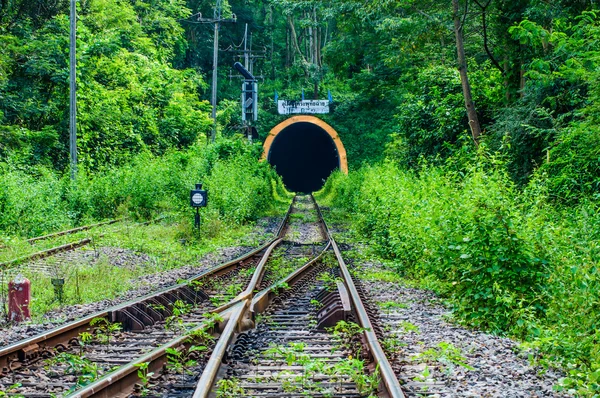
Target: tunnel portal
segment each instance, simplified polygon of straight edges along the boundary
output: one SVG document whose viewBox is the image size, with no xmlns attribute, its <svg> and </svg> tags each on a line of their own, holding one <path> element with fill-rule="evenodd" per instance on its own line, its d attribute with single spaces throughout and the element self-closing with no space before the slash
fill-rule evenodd
<svg viewBox="0 0 600 398">
<path fill-rule="evenodd" d="M 318 118 L 310 116 L 297 116 L 284 121 L 272 130 L 264 145 L 265 152 L 264 156 L 282 177 L 284 183 L 288 190 L 296 192 L 309 193 L 321 189 L 325 181 L 334 170 L 339 169 L 347 173 L 346 153 L 339 137 L 333 128 Z"/>
</svg>

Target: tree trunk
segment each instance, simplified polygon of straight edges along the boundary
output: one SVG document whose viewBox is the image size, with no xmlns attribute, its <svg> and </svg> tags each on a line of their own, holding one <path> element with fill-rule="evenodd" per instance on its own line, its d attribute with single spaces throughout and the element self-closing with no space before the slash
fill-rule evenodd
<svg viewBox="0 0 600 398">
<path fill-rule="evenodd" d="M 275 73 L 274 52 L 274 32 L 275 30 L 273 20 L 273 16 L 274 10 L 272 4 L 269 9 L 269 22 L 271 33 L 270 31 L 271 37 L 270 61 L 271 65 L 271 79 L 275 81 Z"/>
<path fill-rule="evenodd" d="M 305 62 L 307 61 L 306 60 L 303 53 L 300 49 L 298 42 L 298 36 L 297 36 L 293 20 L 291 15 L 289 16 L 288 17 L 288 22 L 291 32 L 290 31 L 291 37 L 291 41 L 294 48 L 303 60 Z"/>
<path fill-rule="evenodd" d="M 319 52 L 320 43 L 319 42 L 319 27 L 316 6 L 314 6 L 313 9 L 313 17 L 314 25 L 313 32 L 314 52 L 313 50 L 314 58 L 314 64 L 320 67 Z"/>
<path fill-rule="evenodd" d="M 290 35 L 291 37 L 289 25 L 287 28 L 286 26 L 286 68 L 289 68 L 291 65 L 291 42 Z"/>
<path fill-rule="evenodd" d="M 315 63 L 314 54 L 314 40 L 313 27 L 309 25 L 308 30 L 308 43 L 309 51 L 308 49 L 309 56 L 307 57 L 310 61 L 311 65 Z"/>
<path fill-rule="evenodd" d="M 323 31 L 322 27 L 319 27 L 318 32 L 318 37 L 317 56 L 319 68 L 323 66 L 322 61 L 322 55 L 321 51 L 323 47 Z"/>
<path fill-rule="evenodd" d="M 458 59 L 458 66 L 468 119 L 470 128 L 475 145 L 478 147 L 479 143 L 479 137 L 481 134 L 481 129 L 476 110 L 472 99 L 471 88 L 468 78 L 466 57 L 465 54 L 463 34 L 463 24 L 460 17 L 458 0 L 452 0 L 453 10 L 454 26 Z"/>
</svg>

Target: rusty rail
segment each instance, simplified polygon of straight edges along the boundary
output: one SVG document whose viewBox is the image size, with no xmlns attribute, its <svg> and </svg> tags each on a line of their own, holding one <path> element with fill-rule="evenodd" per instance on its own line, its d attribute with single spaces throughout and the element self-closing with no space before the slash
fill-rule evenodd
<svg viewBox="0 0 600 398">
<path fill-rule="evenodd" d="M 149 362 L 149 368 L 157 375 L 166 361 L 166 349 L 177 347 L 185 343 L 187 336 L 177 338 L 146 355 L 133 361 L 114 372 L 106 375 L 83 389 L 75 392 L 68 396 L 73 398 L 102 397 L 114 397 L 127 396 L 138 381 L 136 365 L 145 362 Z M 237 330 L 255 289 L 259 285 L 264 274 L 264 268 L 273 249 L 283 240 L 278 238 L 268 246 L 254 272 L 253 277 L 245 290 L 230 302 L 211 312 L 221 314 L 226 320 L 224 330 L 209 360 L 208 368 L 212 369 L 214 364 L 220 364 L 226 347 L 233 335 L 233 331 Z M 216 367 L 212 377 L 216 376 L 217 366 Z"/>
<path fill-rule="evenodd" d="M 76 233 L 81 231 L 88 230 L 100 226 L 113 224 L 123 220 L 122 217 L 118 219 L 114 219 L 94 224 L 79 227 L 54 233 L 49 234 L 28 239 L 27 240 L 28 243 L 32 244 L 38 241 L 43 240 L 50 239 L 55 237 L 67 235 Z"/>
<path fill-rule="evenodd" d="M 216 276 L 224 273 L 246 260 L 258 254 L 272 245 L 283 237 L 295 200 L 294 198 L 284 217 L 277 232 L 278 236 L 259 247 L 234 259 L 205 271 L 189 279 L 184 282 L 106 309 L 32 337 L 22 340 L 0 349 L 0 373 L 11 371 L 11 364 L 36 355 L 43 350 L 61 345 L 66 345 L 70 340 L 89 328 L 92 320 L 96 318 L 106 318 L 112 321 L 116 321 L 117 315 L 130 308 L 134 308 L 141 303 L 150 302 L 158 297 L 171 295 L 178 296 L 180 291 L 188 289 L 192 282 L 210 276 Z"/>
<path fill-rule="evenodd" d="M 405 398 L 397 378 L 378 341 L 368 314 L 363 304 L 339 249 L 312 194 L 311 199 L 318 214 L 320 225 L 329 242 L 320 255 L 292 273 L 283 280 L 254 295 L 249 310 L 252 315 L 265 311 L 274 296 L 278 284 L 282 282 L 292 284 L 300 279 L 324 254 L 329 248 L 333 248 L 347 291 L 348 296 L 360 324 L 365 330 L 364 334 L 367 345 L 379 369 L 382 382 L 388 397 L 395 398 Z M 193 398 L 207 398 L 210 394 L 217 377 L 223 356 L 235 333 L 241 331 L 232 323 L 222 335 L 196 387 Z M 236 325 L 243 324 L 244 311 L 240 308 L 240 312 L 236 314 Z M 242 299 L 247 299 L 246 294 Z"/>
<path fill-rule="evenodd" d="M 328 234 L 345 283 L 360 325 L 362 328 L 366 329 L 364 333 L 368 347 L 378 366 L 381 377 L 390 398 L 404 398 L 405 396 L 402 391 L 400 384 L 378 340 L 367 312 L 363 304 L 352 278 L 339 249 L 331 233 L 313 196 L 310 195 L 324 224 Z"/>
<path fill-rule="evenodd" d="M 86 238 L 79 241 L 69 243 L 59 246 L 41 251 L 1 263 L 0 264 L 0 270 L 5 270 L 17 265 L 36 260 L 47 258 L 56 254 L 73 250 L 90 244 L 93 240 L 92 238 Z M 37 241 L 70 234 L 86 230 L 100 226 L 113 224 L 123 220 L 121 219 L 115 219 L 104 222 L 81 227 L 34 238 L 28 239 L 27 242 L 33 244 Z M 163 218 L 161 217 L 148 221 L 137 224 L 139 225 L 148 225 Z M 96 237 L 101 238 L 105 234 L 101 234 Z"/>
<path fill-rule="evenodd" d="M 264 290 L 253 295 L 244 295 L 236 304 L 244 303 L 240 311 L 235 313 L 235 322 L 231 322 L 221 335 L 217 344 L 214 349 L 194 392 L 193 398 L 207 398 L 216 379 L 217 375 L 219 369 L 226 350 L 233 338 L 235 334 L 243 329 L 242 322 L 247 307 L 250 311 L 253 319 L 256 314 L 262 313 L 267 307 L 270 300 L 272 300 L 277 290 L 281 283 L 286 283 L 291 286 L 302 277 L 305 273 L 311 269 L 313 265 L 321 259 L 325 252 L 330 248 L 329 243 L 319 255 L 301 267 L 294 271 L 285 278 L 273 284 Z M 254 286 L 258 286 L 259 280 Z"/>
<path fill-rule="evenodd" d="M 255 290 L 260 284 L 264 275 L 265 267 L 270 255 L 276 246 L 280 244 L 292 209 L 295 202 L 295 197 L 283 221 L 278 230 L 278 237 L 255 251 L 255 255 L 261 251 L 265 251 L 254 272 L 251 280 L 245 290 L 232 300 L 212 312 L 220 314 L 227 319 L 224 328 L 209 360 L 206 369 L 211 369 L 213 373 L 208 373 L 203 377 L 214 380 L 226 348 L 233 336 L 234 331 L 240 329 L 240 325 L 253 296 Z M 166 361 L 166 348 L 174 348 L 186 343 L 186 337 L 178 337 L 143 357 L 137 359 L 94 382 L 83 389 L 79 390 L 68 396 L 74 398 L 101 397 L 105 398 L 127 396 L 139 379 L 137 375 L 137 364 L 148 362 L 148 369 L 158 374 Z M 226 264 L 220 268 L 224 269 Z"/>
<path fill-rule="evenodd" d="M 49 257 L 58 253 L 69 251 L 90 244 L 93 240 L 90 238 L 86 238 L 76 242 L 72 242 L 64 245 L 41 251 L 25 256 L 2 263 L 0 263 L 0 269 L 6 269 L 13 266 L 23 263 L 31 261 L 45 258 Z"/>
<path fill-rule="evenodd" d="M 157 348 L 144 356 L 140 357 L 129 363 L 95 381 L 82 389 L 78 390 L 67 396 L 70 398 L 86 398 L 90 397 L 101 398 L 111 398 L 126 397 L 130 395 L 136 383 L 139 381 L 137 364 L 148 363 L 148 370 L 153 372 L 158 375 L 167 362 L 167 348 L 177 348 L 183 346 L 187 349 L 192 345 L 191 336 L 196 330 L 206 330 L 206 326 L 202 325 L 189 331 L 186 335 L 180 336 Z M 225 329 L 235 326 L 236 313 L 242 312 L 244 303 L 238 303 L 234 306 L 229 308 L 220 307 L 213 312 L 221 315 L 226 321 Z"/>
</svg>

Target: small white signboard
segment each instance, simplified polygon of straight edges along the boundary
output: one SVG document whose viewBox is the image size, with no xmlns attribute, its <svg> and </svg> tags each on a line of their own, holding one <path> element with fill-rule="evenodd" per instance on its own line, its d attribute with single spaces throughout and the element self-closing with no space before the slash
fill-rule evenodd
<svg viewBox="0 0 600 398">
<path fill-rule="evenodd" d="M 292 114 L 324 114 L 329 113 L 329 100 L 304 100 L 300 101 L 282 100 L 278 100 L 278 113 L 283 115 Z"/>
</svg>

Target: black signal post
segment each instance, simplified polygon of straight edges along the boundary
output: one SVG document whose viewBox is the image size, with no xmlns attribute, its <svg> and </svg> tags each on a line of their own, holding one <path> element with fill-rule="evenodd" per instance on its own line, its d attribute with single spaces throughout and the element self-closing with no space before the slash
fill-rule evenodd
<svg viewBox="0 0 600 398">
<path fill-rule="evenodd" d="M 190 203 L 192 207 L 196 209 L 195 220 L 195 227 L 198 228 L 200 227 L 200 219 L 199 208 L 207 206 L 208 195 L 207 191 L 202 189 L 202 183 L 197 183 L 195 189 L 190 190 Z"/>
<path fill-rule="evenodd" d="M 257 121 L 258 111 L 258 85 L 255 76 L 251 73 L 240 63 L 236 62 L 233 66 L 244 78 L 244 82 L 242 86 L 241 105 L 242 103 L 242 121 L 245 127 L 249 141 L 252 142 L 252 132 L 251 121 Z"/>
</svg>

